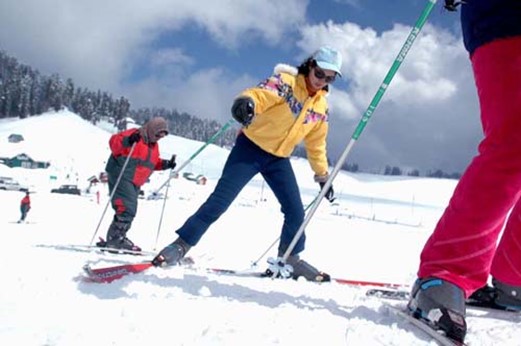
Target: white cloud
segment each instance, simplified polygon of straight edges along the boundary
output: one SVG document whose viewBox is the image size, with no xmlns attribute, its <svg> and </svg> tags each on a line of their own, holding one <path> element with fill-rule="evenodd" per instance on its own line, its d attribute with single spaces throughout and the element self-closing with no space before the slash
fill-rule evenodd
<svg viewBox="0 0 521 346">
<path fill-rule="evenodd" d="M 350 85 L 349 92 L 360 107 L 365 108 L 389 70 L 412 28 L 397 24 L 392 30 L 384 32 L 380 36 L 371 28 L 363 29 L 356 24 L 348 23 L 339 25 L 328 23 L 303 28 L 302 32 L 303 38 L 297 43 L 303 50 L 328 44 L 340 50 L 343 56 L 343 64 L 342 71 L 345 79 Z M 454 67 L 468 64 L 467 58 L 459 39 L 451 36 L 446 32 L 427 25 L 417 39 L 404 62 L 394 77 L 390 88 L 385 97 L 396 102 L 424 102 L 429 100 L 439 102 L 453 96 L 456 91 L 457 78 L 454 74 Z M 411 100 L 411 91 L 417 91 L 415 97 Z"/>
<path fill-rule="evenodd" d="M 331 134 L 333 156 L 339 153 L 348 133 L 352 130 L 378 89 L 411 29 L 404 25 L 395 25 L 392 29 L 379 34 L 371 28 L 363 28 L 353 23 L 305 25 L 305 16 L 309 0 L 225 1 L 122 0 L 78 2 L 59 0 L 7 0 L 0 2 L 0 41 L 4 50 L 45 74 L 57 72 L 64 78 L 72 77 L 78 86 L 105 90 L 128 97 L 134 106 L 152 105 L 176 108 L 199 116 L 227 120 L 231 100 L 242 88 L 256 84 L 262 76 L 250 76 L 233 67 L 207 65 L 200 67 L 200 62 L 173 42 L 170 47 L 155 48 L 154 44 L 166 32 L 174 32 L 193 26 L 205 31 L 212 40 L 226 52 L 238 50 L 239 43 L 270 45 L 287 53 L 297 47 L 301 52 L 293 61 L 301 60 L 325 43 L 340 49 L 344 57 L 343 72 L 346 83 L 336 83 L 330 98 L 332 115 L 338 122 Z M 371 166 L 391 164 L 426 167 L 446 165 L 448 169 L 462 170 L 471 156 L 481 135 L 477 103 L 469 61 L 460 38 L 427 23 L 418 37 L 383 98 L 369 127 L 363 135 L 363 146 L 354 153 L 354 160 Z M 141 72 L 140 64 L 151 71 L 138 82 L 132 81 L 132 74 Z M 302 37 L 297 41 L 288 41 L 286 37 L 299 29 Z"/>
<path fill-rule="evenodd" d="M 116 0 L 110 1 L 94 0 L 86 2 L 55 0 L 10 0 L 0 2 L 0 22 L 2 26 L 0 41 L 4 49 L 12 53 L 22 61 L 46 73 L 58 72 L 64 77 L 71 77 L 82 86 L 112 90 L 117 89 L 131 71 L 134 59 L 147 57 L 151 43 L 158 39 L 158 35 L 167 30 L 178 30 L 188 25 L 196 25 L 204 29 L 216 42 L 224 47 L 234 48 L 239 40 L 249 36 L 274 44 L 280 41 L 287 32 L 303 21 L 308 0 L 267 1 L 259 2 L 255 0 L 229 1 L 201 0 L 197 1 L 161 0 L 139 1 Z M 170 48 L 175 51 L 177 47 Z"/>
<path fill-rule="evenodd" d="M 362 137 L 363 145 L 348 159 L 364 166 L 383 167 L 388 164 L 426 169 L 444 167 L 448 170 L 462 171 L 475 151 L 475 147 L 481 135 L 478 112 L 478 107 L 469 60 L 459 37 L 455 37 L 448 32 L 427 24 L 416 40 L 385 93 Z M 330 22 L 323 24 L 302 28 L 302 38 L 297 44 L 307 56 L 311 48 L 327 44 L 341 50 L 343 57 L 343 76 L 348 88 L 339 93 L 338 87 L 331 93 L 332 115 L 337 118 L 330 135 L 330 151 L 333 157 L 338 157 L 346 141 L 347 132 L 353 131 L 379 88 L 411 30 L 409 26 L 395 25 L 391 30 L 378 34 L 371 28 L 364 28 L 352 23 L 336 24 Z"/>
<path fill-rule="evenodd" d="M 191 65 L 194 63 L 194 59 L 184 53 L 182 49 L 176 48 L 174 49 L 162 49 L 157 51 L 151 52 L 149 61 L 152 66 L 159 67 L 167 67 L 174 64 L 177 65 Z"/>
<path fill-rule="evenodd" d="M 248 76 L 242 76 L 232 80 L 223 69 L 215 68 L 213 69 L 201 70 L 191 75 L 185 77 L 180 83 L 178 78 L 171 77 L 170 81 L 168 75 L 162 77 L 165 79 L 148 79 L 127 89 L 127 93 L 132 98 L 137 98 L 137 94 L 144 104 L 153 104 L 158 107 L 162 106 L 169 109 L 174 108 L 181 112 L 186 112 L 201 118 L 214 119 L 218 120 L 224 123 L 230 119 L 230 115 L 231 101 L 241 90 L 247 86 L 255 85 L 258 81 Z"/>
</svg>

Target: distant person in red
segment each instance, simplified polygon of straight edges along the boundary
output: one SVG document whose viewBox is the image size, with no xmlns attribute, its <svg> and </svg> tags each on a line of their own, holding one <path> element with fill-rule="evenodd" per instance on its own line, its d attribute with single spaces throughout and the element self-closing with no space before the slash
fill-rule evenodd
<svg viewBox="0 0 521 346">
<path fill-rule="evenodd" d="M 129 129 L 113 135 L 109 141 L 111 152 L 106 167 L 110 195 L 114 192 L 111 204 L 115 212 L 114 218 L 107 232 L 106 240 L 98 242 L 96 246 L 137 251 L 142 250 L 137 246 L 125 236 L 130 228 L 137 211 L 138 197 L 141 186 L 146 183 L 153 171 L 158 170 L 174 169 L 176 165 L 174 154 L 169 161 L 160 159 L 158 140 L 168 135 L 168 126 L 166 120 L 161 117 L 154 117 L 138 129 Z M 122 171 L 121 179 L 116 186 L 117 181 Z"/>
<path fill-rule="evenodd" d="M 27 214 L 29 211 L 31 207 L 30 194 L 29 192 L 26 192 L 25 196 L 23 197 L 21 201 L 20 206 L 21 217 L 18 223 L 21 223 L 25 221 Z"/>
</svg>

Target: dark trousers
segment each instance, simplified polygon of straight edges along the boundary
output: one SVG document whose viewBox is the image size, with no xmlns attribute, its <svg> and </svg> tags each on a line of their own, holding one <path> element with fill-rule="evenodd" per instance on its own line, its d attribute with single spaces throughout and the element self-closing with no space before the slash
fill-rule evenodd
<svg viewBox="0 0 521 346">
<path fill-rule="evenodd" d="M 194 214 L 187 220 L 181 228 L 176 231 L 183 240 L 192 246 L 196 245 L 206 231 L 228 208 L 247 183 L 258 173 L 262 175 L 280 203 L 284 219 L 279 247 L 279 252 L 285 251 L 293 239 L 304 219 L 305 214 L 297 182 L 289 158 L 280 158 L 266 152 L 249 140 L 245 135 L 240 134 L 226 162 L 221 176 L 213 192 Z M 291 254 L 295 255 L 304 250 L 305 234 L 302 234 Z"/>
<path fill-rule="evenodd" d="M 29 210 L 30 209 L 26 206 L 21 206 L 20 208 L 21 216 L 20 221 L 24 221 L 26 217 Z"/>
<path fill-rule="evenodd" d="M 115 185 L 119 172 L 116 174 L 109 174 L 109 190 L 112 195 L 113 188 L 116 188 L 111 202 L 111 205 L 115 212 L 114 221 L 118 222 L 127 223 L 130 225 L 135 217 L 137 210 L 139 188 L 134 185 L 130 180 L 122 178 L 117 187 Z"/>
</svg>

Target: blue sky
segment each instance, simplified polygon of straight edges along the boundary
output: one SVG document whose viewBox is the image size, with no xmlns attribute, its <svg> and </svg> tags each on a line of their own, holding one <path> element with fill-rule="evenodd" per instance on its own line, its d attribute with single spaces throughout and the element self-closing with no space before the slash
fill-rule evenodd
<svg viewBox="0 0 521 346">
<path fill-rule="evenodd" d="M 0 49 L 46 74 L 58 73 L 64 78 L 73 78 L 78 86 L 109 91 L 116 97 L 123 96 L 129 98 L 133 107 L 158 106 L 185 111 L 200 117 L 227 121 L 232 100 L 243 88 L 255 85 L 270 74 L 277 63 L 297 65 L 321 45 L 330 45 L 340 50 L 344 58 L 343 79 L 334 84 L 329 95 L 332 127 L 328 141 L 330 159 L 336 161 L 428 0 L 319 0 L 223 0 L 219 1 L 129 0 L 74 2 L 63 0 L 7 0 L 0 3 Z M 366 170 L 380 171 L 387 165 L 397 165 L 405 169 L 462 171 L 475 153 L 481 134 L 477 101 L 469 62 L 460 37 L 459 14 L 442 10 L 442 1 L 438 1 L 426 24 L 348 160 Z"/>
</svg>

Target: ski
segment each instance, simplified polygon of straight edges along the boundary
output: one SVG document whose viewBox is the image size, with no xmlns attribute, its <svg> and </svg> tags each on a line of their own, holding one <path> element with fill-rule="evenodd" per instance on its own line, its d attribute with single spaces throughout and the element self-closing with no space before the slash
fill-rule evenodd
<svg viewBox="0 0 521 346">
<path fill-rule="evenodd" d="M 88 282 L 103 283 L 110 283 L 114 281 L 122 278 L 131 274 L 135 274 L 140 273 L 152 267 L 154 267 L 151 261 L 144 261 L 146 262 L 133 263 L 97 268 L 93 268 L 88 264 L 83 265 L 83 270 L 87 277 L 84 277 L 84 281 Z M 180 265 L 191 265 L 195 262 L 189 257 L 185 257 Z"/>
<path fill-rule="evenodd" d="M 105 283 L 110 283 L 123 277 L 133 273 L 138 273 L 143 271 L 153 266 L 151 262 L 145 262 L 141 263 L 127 264 L 102 268 L 93 269 L 87 263 L 83 268 L 83 269 L 87 276 L 84 280 L 88 282 Z"/>
<path fill-rule="evenodd" d="M 372 297 L 383 298 L 387 299 L 400 300 L 408 300 L 410 295 L 409 291 L 403 290 L 390 289 L 380 288 L 371 288 L 366 291 L 366 295 Z"/>
<path fill-rule="evenodd" d="M 38 244 L 37 247 L 52 248 L 58 250 L 74 251 L 83 252 L 98 252 L 106 254 L 123 254 L 141 256 L 153 256 L 157 253 L 154 252 L 141 250 L 142 251 L 137 251 L 122 249 L 114 249 L 101 247 L 94 245 L 89 245 L 67 244 L 62 245 L 44 244 Z"/>
<path fill-rule="evenodd" d="M 366 291 L 366 296 L 387 299 L 404 301 L 408 301 L 410 297 L 410 293 L 408 291 L 382 288 L 371 288 Z M 481 310 L 491 310 L 499 312 L 503 312 L 516 315 L 521 315 L 521 311 L 517 310 L 509 309 L 507 307 L 499 305 L 493 302 L 485 302 L 468 298 L 466 301 L 466 307 Z"/>
<path fill-rule="evenodd" d="M 363 286 L 361 287 L 369 286 L 391 288 L 399 288 L 404 286 L 400 284 L 381 282 L 375 282 L 371 281 L 355 280 L 340 278 L 331 278 L 331 281 L 317 282 L 315 283 L 325 284 L 333 282 L 344 285 L 357 286 Z M 271 275 L 265 271 L 239 270 L 228 269 L 214 268 L 209 268 L 208 271 L 215 273 L 239 276 L 264 277 L 271 278 Z"/>
<path fill-rule="evenodd" d="M 358 280 L 354 280 L 338 278 L 332 278 L 331 280 L 334 282 L 341 284 L 351 285 L 356 286 L 369 286 L 386 288 L 391 289 L 396 289 L 405 287 L 405 285 L 403 284 L 384 282 L 368 281 Z"/>
<path fill-rule="evenodd" d="M 432 338 L 442 346 L 465 346 L 466 344 L 457 340 L 451 338 L 446 335 L 439 329 L 434 325 L 430 324 L 426 321 L 413 317 L 406 308 L 397 307 L 383 302 L 385 308 L 390 312 L 396 316 L 406 321 L 424 333 Z"/>
<path fill-rule="evenodd" d="M 155 256 L 157 254 L 154 252 L 149 252 L 141 250 L 120 249 L 116 249 L 109 247 L 106 246 L 106 242 L 104 238 L 103 237 L 99 237 L 98 236 L 99 240 L 94 246 L 102 250 L 100 251 L 105 251 L 109 253 L 116 254 L 120 253 L 121 254 L 145 255 Z"/>
<path fill-rule="evenodd" d="M 83 270 L 86 275 L 85 280 L 86 282 L 105 283 L 109 283 L 127 276 L 131 274 L 135 274 L 143 272 L 153 266 L 152 262 L 146 262 L 125 264 L 121 265 L 97 268 L 93 268 L 87 263 L 83 268 Z M 215 268 L 204 269 L 209 273 L 249 277 L 266 277 L 265 272 L 251 271 L 243 271 Z M 190 258 L 185 258 L 181 265 L 182 266 L 191 266 L 195 262 Z"/>
<path fill-rule="evenodd" d="M 91 268 L 90 265 L 86 264 L 83 269 L 87 276 L 85 281 L 103 283 L 108 283 L 122 278 L 130 274 L 134 274 L 142 272 L 153 266 L 149 260 L 145 262 L 124 264 L 120 265 L 98 268 Z M 226 275 L 245 277 L 268 278 L 272 277 L 264 271 L 255 270 L 251 269 L 241 270 L 218 268 L 204 268 L 201 270 L 211 273 Z M 403 285 L 381 282 L 377 282 L 358 280 L 354 280 L 338 278 L 332 278 L 330 282 L 332 282 L 344 285 L 359 286 L 365 287 L 366 286 L 387 287 L 391 288 L 396 287 L 403 287 Z M 194 262 L 192 258 L 188 257 L 183 259 L 181 265 L 188 268 L 197 269 L 193 267 Z"/>
</svg>

